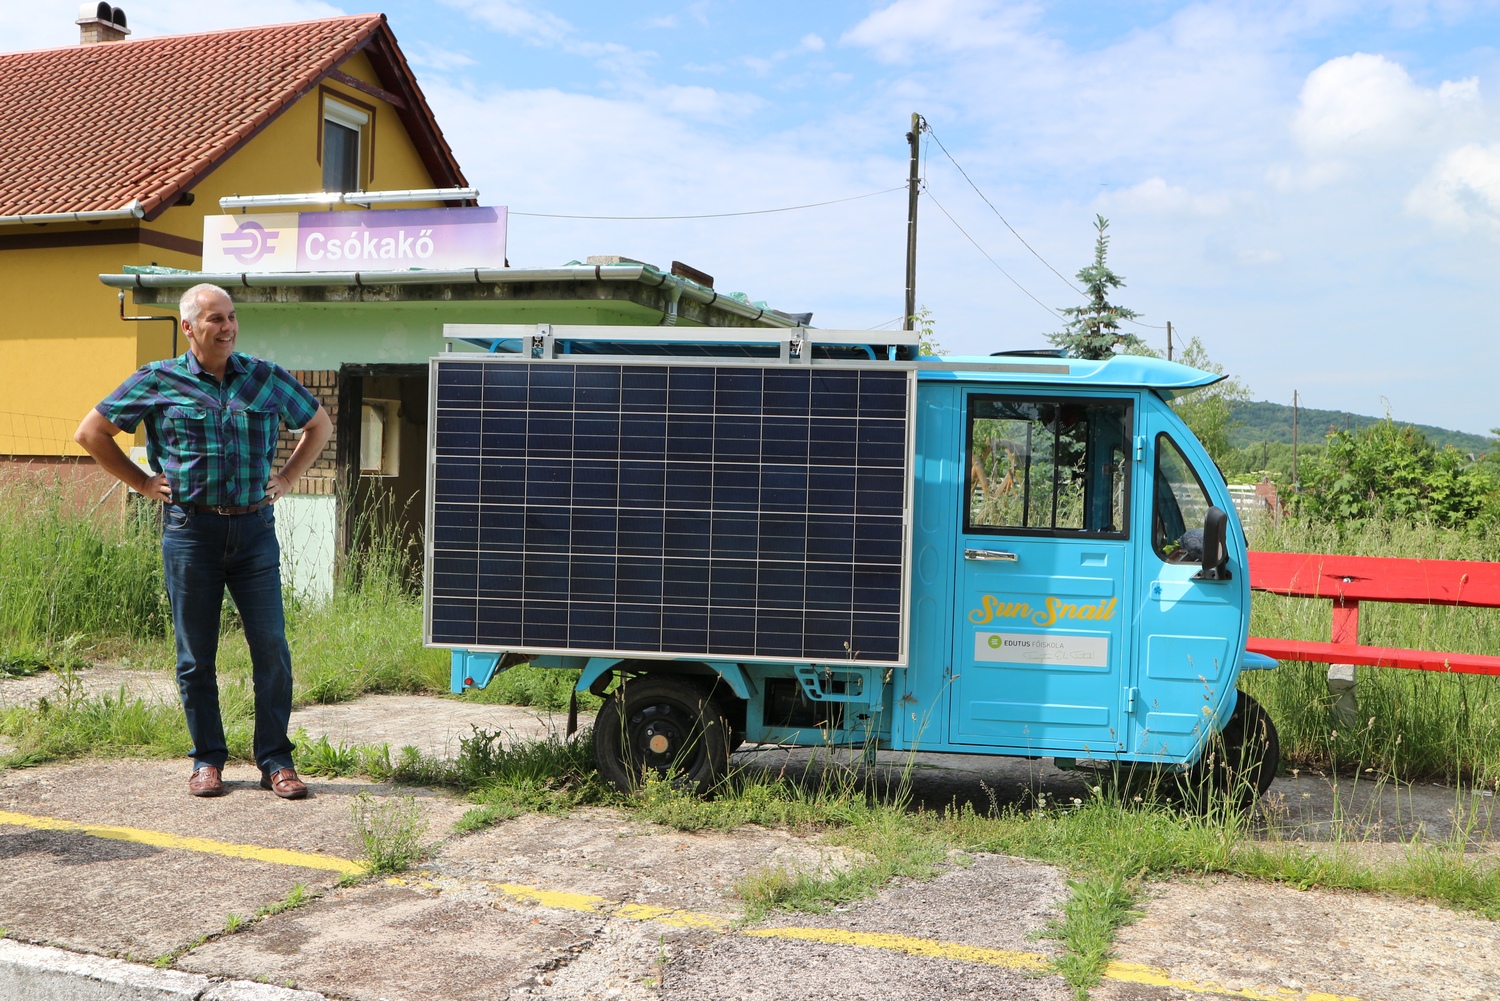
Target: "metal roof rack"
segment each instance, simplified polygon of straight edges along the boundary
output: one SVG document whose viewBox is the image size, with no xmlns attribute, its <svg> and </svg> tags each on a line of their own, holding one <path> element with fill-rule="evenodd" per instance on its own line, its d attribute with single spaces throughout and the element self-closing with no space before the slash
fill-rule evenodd
<svg viewBox="0 0 1500 1001">
<path fill-rule="evenodd" d="M 444 324 L 444 337 L 450 342 L 463 343 L 494 354 L 524 357 L 533 360 L 554 360 L 571 356 L 755 358 L 793 363 L 809 363 L 820 360 L 859 361 L 912 361 L 920 350 L 916 331 L 830 330 L 810 328 L 746 328 L 523 324 Z"/>
</svg>

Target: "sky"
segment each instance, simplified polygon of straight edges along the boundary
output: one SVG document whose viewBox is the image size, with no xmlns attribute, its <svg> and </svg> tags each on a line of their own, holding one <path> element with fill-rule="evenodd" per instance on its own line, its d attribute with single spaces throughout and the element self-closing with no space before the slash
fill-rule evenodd
<svg viewBox="0 0 1500 1001">
<path fill-rule="evenodd" d="M 916 299 L 932 313 L 938 341 L 953 355 L 1042 346 L 1064 321 L 1054 311 L 1082 302 L 1073 276 L 1092 259 L 1095 215 L 1109 219 L 1109 266 L 1127 282 L 1113 300 L 1143 314 L 1135 332 L 1162 350 L 1169 320 L 1178 343 L 1193 336 L 1258 399 L 1378 415 L 1483 434 L 1500 423 L 1500 339 L 1492 334 L 1500 226 L 1500 0 L 1307 0 L 1303 2 L 992 2 L 988 0 L 786 0 L 600 3 L 541 0 L 388 1 L 382 8 L 482 204 L 509 206 L 512 266 L 550 265 L 610 253 L 668 267 L 676 259 L 715 276 L 720 291 L 740 291 L 827 328 L 897 327 L 903 311 L 909 126 L 914 112 L 925 117 Z M 368 6 L 305 0 L 210 5 L 192 0 L 124 4 L 135 37 L 370 11 Z M 9 49 L 75 44 L 77 4 L 68 0 L 0 0 Z M 647 216 L 744 212 L 861 197 L 793 212 L 683 221 L 562 220 L 516 215 Z"/>
</svg>

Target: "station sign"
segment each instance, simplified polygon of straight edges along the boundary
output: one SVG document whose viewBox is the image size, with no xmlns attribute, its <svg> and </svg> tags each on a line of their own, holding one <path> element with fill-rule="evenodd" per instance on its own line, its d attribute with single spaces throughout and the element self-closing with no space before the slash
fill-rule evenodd
<svg viewBox="0 0 1500 1001">
<path fill-rule="evenodd" d="M 204 220 L 202 271 L 211 273 L 332 272 L 423 269 L 450 270 L 505 267 L 507 212 L 506 207 L 458 207 L 450 208 L 269 213 L 207 216 Z"/>
</svg>

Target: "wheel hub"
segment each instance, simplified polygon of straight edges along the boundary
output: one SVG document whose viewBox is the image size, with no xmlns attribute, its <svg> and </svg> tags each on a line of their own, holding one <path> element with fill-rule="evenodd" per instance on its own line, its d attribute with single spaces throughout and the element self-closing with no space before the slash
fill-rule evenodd
<svg viewBox="0 0 1500 1001">
<path fill-rule="evenodd" d="M 639 762 L 662 774 L 674 768 L 690 769 L 693 765 L 697 755 L 688 752 L 688 760 L 679 760 L 684 754 L 694 748 L 694 719 L 685 709 L 671 704 L 663 703 L 645 707 L 631 719 L 631 744 Z"/>
</svg>

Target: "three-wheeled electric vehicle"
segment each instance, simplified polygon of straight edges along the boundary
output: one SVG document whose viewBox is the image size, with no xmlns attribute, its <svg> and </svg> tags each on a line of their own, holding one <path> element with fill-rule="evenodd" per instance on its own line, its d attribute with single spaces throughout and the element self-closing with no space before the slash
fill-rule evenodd
<svg viewBox="0 0 1500 1001">
<path fill-rule="evenodd" d="M 1245 538 L 1221 474 L 1168 401 L 1220 377 L 1155 358 L 1124 356 L 1094 362 L 1029 351 L 971 358 L 918 357 L 914 334 L 824 330 L 451 325 L 449 351 L 432 360 L 424 627 L 428 645 L 451 648 L 453 691 L 486 686 L 497 671 L 519 663 L 581 671 L 576 688 L 606 697 L 592 732 L 600 771 L 624 789 L 654 769 L 709 789 L 740 742 L 819 745 L 1144 763 L 1186 770 L 1200 765 L 1215 733 L 1253 762 L 1246 774 L 1263 792 L 1277 766 L 1274 727 L 1236 683 L 1241 671 L 1276 665 L 1245 650 L 1250 607 Z"/>
</svg>

